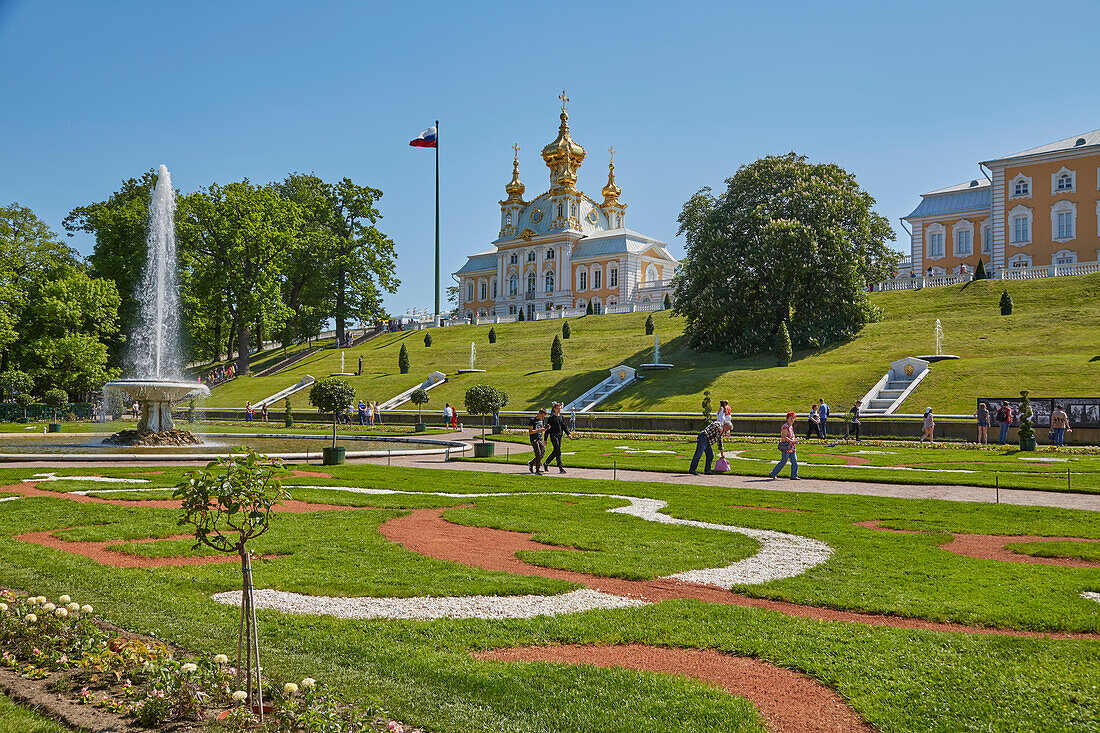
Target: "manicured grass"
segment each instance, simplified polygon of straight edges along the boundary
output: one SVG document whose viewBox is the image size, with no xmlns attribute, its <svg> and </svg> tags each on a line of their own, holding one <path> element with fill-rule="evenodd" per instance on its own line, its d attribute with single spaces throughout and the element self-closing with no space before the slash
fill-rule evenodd
<svg viewBox="0 0 1100 733">
<path fill-rule="evenodd" d="M 1052 558 L 1072 558 L 1100 562 L 1100 543 L 1065 541 L 1052 541 L 1048 542 L 1035 542 L 1015 543 L 1007 545 L 1008 549 L 1014 552 L 1037 557 Z"/>
<path fill-rule="evenodd" d="M 1026 629 L 1100 632 L 1100 614 L 1079 592 L 1100 589 L 1100 571 L 977 560 L 938 549 L 948 531 L 1094 537 L 1100 534 L 1092 513 L 1055 509 L 808 494 L 569 479 L 537 484 L 527 477 L 347 464 L 331 468 L 333 479 L 288 479 L 294 498 L 374 508 L 274 517 L 271 531 L 256 543 L 257 552 L 284 556 L 255 564 L 257 586 L 338 595 L 554 593 L 574 587 L 559 581 L 478 570 L 415 555 L 379 536 L 376 526 L 410 508 L 445 505 L 451 521 L 536 533 L 535 540 L 584 548 L 589 552 L 539 551 L 524 557 L 531 562 L 626 577 L 652 577 L 684 568 L 731 562 L 754 549 L 736 535 L 651 523 L 604 511 L 616 501 L 583 494 L 608 493 L 664 499 L 675 517 L 785 531 L 824 540 L 836 550 L 833 559 L 801 576 L 736 590 L 759 596 L 852 609 Z M 439 731 L 758 731 L 759 720 L 745 702 L 700 684 L 649 674 L 545 664 L 516 665 L 471 660 L 468 653 L 501 646 L 556 643 L 605 644 L 636 642 L 674 647 L 711 648 L 754 656 L 804 672 L 833 687 L 878 730 L 1082 730 L 1100 720 L 1095 661 L 1100 643 L 936 633 L 797 619 L 767 611 L 674 600 L 637 609 L 509 621 L 443 620 L 428 622 L 353 621 L 259 612 L 265 666 L 276 679 L 313 675 L 359 701 L 377 697 L 399 718 Z M 200 651 L 225 652 L 235 640 L 239 610 L 210 602 L 211 593 L 239 588 L 239 569 L 233 564 L 139 570 L 108 568 L 76 556 L 6 539 L 0 543 L 0 584 L 90 602 L 113 622 Z M 78 527 L 63 536 L 116 540 L 177 534 L 175 511 L 73 503 L 59 496 L 0 503 L 0 538 L 26 531 Z M 512 496 L 483 498 L 352 494 L 296 484 L 460 493 L 503 492 Z M 869 518 L 928 534 L 896 534 L 852 526 Z M 183 471 L 171 468 L 167 474 L 142 477 L 161 487 Z M 807 513 L 777 512 L 736 506 L 798 508 Z M 66 489 L 116 488 L 65 481 Z M 29 474 L 7 468 L 0 481 Z M 566 498 L 534 491 L 575 492 Z"/>
<path fill-rule="evenodd" d="M 932 446 L 909 442 L 821 442 L 816 440 L 798 444 L 799 476 L 804 478 L 937 485 L 944 484 L 1091 493 L 1100 493 L 1100 454 L 1057 451 L 1021 452 L 1014 448 L 966 446 L 942 443 Z M 566 465 L 590 468 L 614 468 L 679 473 L 687 473 L 695 448 L 695 436 L 668 436 L 654 439 L 594 438 L 585 437 L 563 443 L 563 450 L 574 454 L 563 457 Z M 724 443 L 732 474 L 748 476 L 767 476 L 779 458 L 775 440 L 734 438 Z M 468 461 L 525 462 L 532 456 L 529 451 L 514 457 L 501 445 L 492 459 L 463 458 Z M 503 444 L 529 446 L 526 435 L 497 435 L 492 438 Z M 845 465 L 852 460 L 865 465 Z"/>
<path fill-rule="evenodd" d="M 943 351 L 963 358 L 936 364 L 901 412 L 922 412 L 926 405 L 944 414 L 971 414 L 979 397 L 1016 396 L 1022 388 L 1037 396 L 1097 396 L 1100 371 L 1100 309 L 1100 274 L 1017 282 L 985 280 L 957 286 L 871 294 L 872 302 L 882 310 L 883 320 L 869 325 L 852 341 L 797 353 L 789 367 L 777 367 L 771 354 L 739 359 L 720 353 L 697 353 L 686 347 L 682 319 L 666 311 L 652 313 L 661 342 L 662 360 L 676 364 L 673 370 L 645 373 L 646 379 L 610 398 L 600 410 L 671 411 L 697 413 L 704 389 L 710 389 L 714 400 L 729 398 L 736 412 L 803 410 L 823 396 L 837 415 L 863 396 L 897 358 L 935 353 L 934 324 L 939 318 L 944 330 Z M 497 344 L 487 343 L 488 325 L 431 329 L 433 347 L 424 348 L 422 331 L 388 334 L 345 352 L 348 365 L 364 355 L 364 375 L 349 378 L 359 397 L 383 401 L 422 380 L 434 369 L 448 374 L 453 380 L 433 390 L 428 409 L 439 415 L 445 402 L 461 405 L 465 389 L 475 383 L 487 382 L 511 394 L 510 409 L 525 409 L 573 399 L 606 377 L 609 369 L 623 363 L 636 367 L 651 358 L 653 338 L 644 334 L 645 313 L 570 318 L 572 338 L 563 342 L 566 362 L 562 371 L 550 371 L 549 351 L 554 335 L 560 332 L 561 320 L 496 325 Z M 274 377 L 239 379 L 215 390 L 208 403 L 212 407 L 243 408 L 245 401 L 264 398 L 310 374 L 319 377 L 339 370 L 339 350 L 327 350 Z M 407 345 L 413 366 L 409 375 L 399 375 L 396 361 L 401 344 Z M 457 375 L 457 369 L 468 367 L 471 340 L 477 344 L 479 374 Z M 998 300 L 1006 286 L 1016 304 L 1012 316 L 1000 316 Z"/>
<path fill-rule="evenodd" d="M 73 733 L 71 729 L 58 722 L 46 717 L 34 710 L 16 704 L 6 696 L 0 693 L 0 733 Z"/>
<path fill-rule="evenodd" d="M 292 428 L 286 428 L 281 414 L 272 413 L 270 422 L 235 420 L 205 420 L 190 424 L 183 420 L 177 420 L 177 426 L 199 435 L 210 433 L 240 433 L 259 434 L 263 433 L 290 434 L 332 435 L 332 423 L 296 422 Z M 413 425 L 390 424 L 363 426 L 354 423 L 350 425 L 338 424 L 338 434 L 371 436 L 410 435 L 435 435 L 453 431 L 438 427 L 428 427 L 425 432 L 415 433 Z M 110 433 L 135 429 L 135 420 L 118 420 L 101 423 L 93 422 L 61 422 L 61 433 Z M 0 422 L 0 433 L 23 434 L 43 433 L 47 423 L 21 424 Z"/>
</svg>

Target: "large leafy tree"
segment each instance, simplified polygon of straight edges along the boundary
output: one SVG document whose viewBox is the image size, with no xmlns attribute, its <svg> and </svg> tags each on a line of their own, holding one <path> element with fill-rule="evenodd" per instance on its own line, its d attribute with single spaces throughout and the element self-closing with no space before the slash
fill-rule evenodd
<svg viewBox="0 0 1100 733">
<path fill-rule="evenodd" d="M 118 335 L 109 342 L 112 365 L 119 366 L 125 357 L 124 334 L 130 333 L 137 321 L 140 305 L 136 297 L 136 292 L 146 260 L 149 204 L 152 190 L 156 182 L 156 170 L 150 169 L 141 176 L 123 181 L 120 188 L 105 200 L 73 209 L 62 223 L 70 236 L 79 231 L 94 235 L 95 243 L 88 261 L 92 277 L 111 279 L 115 283 L 120 299 Z"/>
<path fill-rule="evenodd" d="M 687 254 L 674 280 L 677 311 L 686 317 L 686 335 L 693 348 L 751 354 L 772 346 L 784 322 L 795 347 L 814 347 L 853 335 L 875 316 L 867 296 L 868 284 L 888 276 L 896 267 L 898 256 L 886 244 L 895 235 L 886 218 L 873 211 L 874 199 L 859 187 L 853 176 L 835 164 L 810 163 L 805 156 L 792 154 L 765 157 L 741 168 L 727 182 L 727 190 L 716 198 L 707 187 L 686 202 L 679 217 L 680 232 L 686 236 Z"/>
</svg>

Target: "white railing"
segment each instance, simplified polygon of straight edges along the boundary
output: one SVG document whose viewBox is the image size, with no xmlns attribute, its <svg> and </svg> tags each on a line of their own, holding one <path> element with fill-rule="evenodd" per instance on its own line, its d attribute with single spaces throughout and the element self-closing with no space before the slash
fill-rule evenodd
<svg viewBox="0 0 1100 733">
<path fill-rule="evenodd" d="M 658 280 L 644 281 L 638 284 L 638 289 L 646 289 L 644 290 L 667 288 L 672 286 L 672 279 L 666 279 L 662 280 Z"/>
<path fill-rule="evenodd" d="M 585 308 L 568 308 L 564 309 L 556 309 L 552 311 L 538 311 L 535 313 L 534 320 L 540 320 L 557 319 L 579 317 L 583 316 L 587 313 Z"/>
<path fill-rule="evenodd" d="M 1100 262 L 1085 262 L 1083 263 L 1002 268 L 994 271 L 992 279 L 1023 280 L 1100 273 Z M 907 290 L 958 284 L 971 281 L 973 274 L 953 274 L 955 275 L 902 277 L 876 283 L 873 287 L 873 291 Z"/>
</svg>

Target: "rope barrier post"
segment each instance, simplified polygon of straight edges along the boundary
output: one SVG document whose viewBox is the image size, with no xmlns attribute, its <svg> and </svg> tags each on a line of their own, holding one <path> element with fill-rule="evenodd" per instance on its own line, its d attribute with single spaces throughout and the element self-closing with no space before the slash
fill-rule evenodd
<svg viewBox="0 0 1100 733">
<path fill-rule="evenodd" d="M 999 471 L 995 472 L 996 484 L 996 503 L 999 504 Z"/>
<path fill-rule="evenodd" d="M 1069 468 L 1067 468 L 1067 491 L 1071 491 L 1071 472 Z"/>
<path fill-rule="evenodd" d="M 613 481 L 617 480 L 617 460 L 613 460 Z"/>
<path fill-rule="evenodd" d="M 392 450 L 387 449 L 387 464 L 388 466 L 392 465 L 391 462 L 391 458 Z"/>
</svg>

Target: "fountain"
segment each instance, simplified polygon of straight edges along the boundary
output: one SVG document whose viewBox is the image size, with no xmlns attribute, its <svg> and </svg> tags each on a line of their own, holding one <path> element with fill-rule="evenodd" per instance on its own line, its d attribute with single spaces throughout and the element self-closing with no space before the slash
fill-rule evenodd
<svg viewBox="0 0 1100 733">
<path fill-rule="evenodd" d="M 670 363 L 662 363 L 660 357 L 660 345 L 659 338 L 656 332 L 654 334 L 654 343 L 652 361 L 648 363 L 644 363 L 639 366 L 643 369 L 650 370 L 672 369 L 674 365 Z"/>
<path fill-rule="evenodd" d="M 458 370 L 458 374 L 473 373 L 481 373 L 487 370 L 475 368 L 476 354 L 476 343 L 471 342 L 469 369 L 462 369 Z"/>
<path fill-rule="evenodd" d="M 139 404 L 141 416 L 136 430 L 117 433 L 103 442 L 112 444 L 135 445 L 196 444 L 202 442 L 189 432 L 174 429 L 171 406 L 189 397 L 209 395 L 209 389 L 203 385 L 184 380 L 179 340 L 180 324 L 178 283 L 176 273 L 176 248 L 174 224 L 175 196 L 167 167 L 161 164 L 150 202 L 146 263 L 139 286 L 140 311 L 138 325 L 130 340 L 127 368 L 133 377 L 111 381 L 104 386 L 105 392 L 120 391 Z"/>
<path fill-rule="evenodd" d="M 340 371 L 332 373 L 328 376 L 336 377 L 351 376 L 356 376 L 355 374 L 346 372 L 345 369 L 345 352 L 342 350 L 340 354 Z"/>
<path fill-rule="evenodd" d="M 918 358 L 931 363 L 941 361 L 958 359 L 958 356 L 945 354 L 942 353 L 943 331 L 941 321 L 937 318 L 935 322 L 934 330 L 935 346 L 935 354 L 918 356 Z"/>
</svg>

